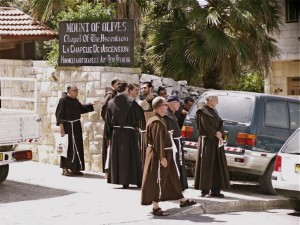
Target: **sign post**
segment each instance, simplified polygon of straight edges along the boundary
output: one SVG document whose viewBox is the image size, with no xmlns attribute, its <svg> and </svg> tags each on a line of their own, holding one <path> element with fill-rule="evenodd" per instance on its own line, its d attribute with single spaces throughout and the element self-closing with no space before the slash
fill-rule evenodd
<svg viewBox="0 0 300 225">
<path fill-rule="evenodd" d="M 59 23 L 59 66 L 100 66 L 111 65 L 128 67 L 133 65 L 134 57 L 134 25 L 133 20 L 108 20 L 110 21 L 88 22 L 83 22 L 63 21 Z"/>
</svg>

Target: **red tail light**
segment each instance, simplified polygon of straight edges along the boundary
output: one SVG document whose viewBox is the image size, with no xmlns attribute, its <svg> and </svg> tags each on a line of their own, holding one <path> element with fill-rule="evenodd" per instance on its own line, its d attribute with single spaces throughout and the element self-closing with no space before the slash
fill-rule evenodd
<svg viewBox="0 0 300 225">
<path fill-rule="evenodd" d="M 281 166 L 282 160 L 281 156 L 278 156 L 277 154 L 274 167 L 274 171 L 281 172 Z"/>
<path fill-rule="evenodd" d="M 21 151 L 15 152 L 13 153 L 13 157 L 14 157 L 16 161 L 29 160 L 33 159 L 32 158 L 32 152 L 31 150 L 27 150 L 25 151 Z"/>
<path fill-rule="evenodd" d="M 256 146 L 256 135 L 253 134 L 243 133 L 238 132 L 237 134 L 236 141 L 238 145 L 245 145 L 252 146 Z"/>
<path fill-rule="evenodd" d="M 246 145 L 247 134 L 246 133 L 242 133 L 238 132 L 237 134 L 236 141 L 238 145 Z"/>
<path fill-rule="evenodd" d="M 193 127 L 189 126 L 183 126 L 181 131 L 182 131 L 181 133 L 182 137 L 189 138 L 191 138 L 193 133 Z"/>
</svg>

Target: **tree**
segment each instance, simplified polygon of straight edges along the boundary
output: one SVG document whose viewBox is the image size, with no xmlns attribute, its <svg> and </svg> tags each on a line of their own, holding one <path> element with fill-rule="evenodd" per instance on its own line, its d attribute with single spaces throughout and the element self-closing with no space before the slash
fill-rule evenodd
<svg viewBox="0 0 300 225">
<path fill-rule="evenodd" d="M 230 79 L 232 75 L 239 74 L 246 67 L 260 71 L 264 71 L 268 70 L 270 64 L 270 60 L 278 56 L 279 50 L 276 46 L 275 40 L 268 36 L 278 29 L 280 23 L 279 6 L 277 0 L 241 0 L 229 1 L 207 0 L 208 4 L 201 9 L 197 1 L 189 0 L 157 0 L 152 2 L 153 6 L 150 11 L 148 24 L 149 34 L 147 41 L 147 56 L 149 61 L 157 74 L 178 79 L 185 79 L 189 81 L 203 77 L 205 82 L 213 77 L 217 79 L 212 82 L 206 82 L 204 87 L 221 89 L 225 81 Z"/>
<path fill-rule="evenodd" d="M 77 2 L 73 0 L 32 0 L 32 8 L 31 15 L 42 22 L 47 22 L 51 17 L 51 16 L 56 14 L 67 8 L 73 6 L 77 4 Z"/>
<path fill-rule="evenodd" d="M 82 2 L 84 3 L 76 5 L 74 8 L 68 8 L 65 10 L 58 13 L 56 17 L 53 19 L 52 23 L 53 27 L 57 30 L 59 29 L 59 22 L 62 21 L 94 21 L 107 20 L 115 18 L 115 9 L 114 7 L 110 5 L 106 6 L 102 3 L 98 3 L 94 4 L 86 2 Z M 50 42 L 51 50 L 47 55 L 47 59 L 50 63 L 51 65 L 56 66 L 57 66 L 59 57 L 59 51 L 58 42 L 59 41 L 55 40 Z"/>
<path fill-rule="evenodd" d="M 234 76 L 232 80 L 233 81 L 226 85 L 225 84 L 225 89 L 228 90 L 245 91 L 263 93 L 264 91 L 264 76 L 262 73 L 253 71 L 245 71 L 239 76 Z"/>
</svg>

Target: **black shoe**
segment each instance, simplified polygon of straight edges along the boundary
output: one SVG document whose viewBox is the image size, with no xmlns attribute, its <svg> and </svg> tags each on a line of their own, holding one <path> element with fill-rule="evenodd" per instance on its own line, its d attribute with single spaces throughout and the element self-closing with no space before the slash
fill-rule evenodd
<svg viewBox="0 0 300 225">
<path fill-rule="evenodd" d="M 224 194 L 218 193 L 212 193 L 209 195 L 213 197 L 224 198 L 225 197 Z"/>
<path fill-rule="evenodd" d="M 193 200 L 187 200 L 183 202 L 180 202 L 180 207 L 185 207 L 193 205 L 195 205 L 197 202 Z"/>
<path fill-rule="evenodd" d="M 72 171 L 71 173 L 77 176 L 83 176 L 85 174 L 80 171 Z"/>
<path fill-rule="evenodd" d="M 123 187 L 123 189 L 128 189 L 129 187 L 128 183 L 127 185 L 122 185 Z"/>
</svg>

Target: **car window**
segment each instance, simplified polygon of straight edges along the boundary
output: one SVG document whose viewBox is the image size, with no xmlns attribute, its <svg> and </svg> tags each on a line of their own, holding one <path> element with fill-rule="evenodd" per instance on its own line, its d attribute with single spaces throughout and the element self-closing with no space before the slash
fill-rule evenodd
<svg viewBox="0 0 300 225">
<path fill-rule="evenodd" d="M 289 115 L 288 111 L 287 102 L 281 101 L 266 101 L 265 104 L 265 125 L 267 126 L 279 128 L 284 128 L 289 129 Z"/>
<path fill-rule="evenodd" d="M 290 129 L 295 130 L 299 127 L 300 127 L 300 104 L 295 103 L 291 103 L 290 101 L 289 105 L 290 119 Z"/>
<path fill-rule="evenodd" d="M 218 95 L 219 102 L 216 108 L 220 116 L 223 120 L 231 120 L 236 121 L 242 123 L 249 123 L 251 120 L 251 110 L 253 106 L 252 99 L 244 96 L 240 96 Z M 189 112 L 189 117 L 194 117 L 196 113 L 198 107 L 196 106 L 198 105 L 205 102 L 205 96 L 201 98 L 198 101 Z"/>
<path fill-rule="evenodd" d="M 282 150 L 281 151 L 281 152 L 286 153 L 300 153 L 300 147 L 299 149 L 300 143 L 300 130 L 297 130 L 287 142 L 284 146 Z"/>
</svg>

